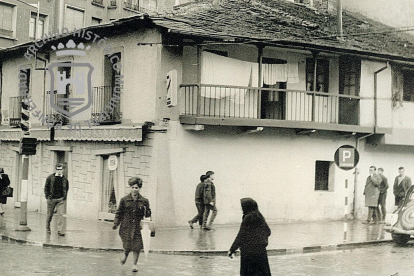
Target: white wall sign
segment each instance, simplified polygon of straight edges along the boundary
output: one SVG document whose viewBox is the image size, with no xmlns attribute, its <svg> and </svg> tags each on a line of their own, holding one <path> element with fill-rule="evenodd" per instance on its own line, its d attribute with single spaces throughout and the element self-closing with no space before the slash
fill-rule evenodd
<svg viewBox="0 0 414 276">
<path fill-rule="evenodd" d="M 117 169 L 118 161 L 117 156 L 115 155 L 110 155 L 108 159 L 108 169 L 111 171 L 113 171 Z"/>
</svg>

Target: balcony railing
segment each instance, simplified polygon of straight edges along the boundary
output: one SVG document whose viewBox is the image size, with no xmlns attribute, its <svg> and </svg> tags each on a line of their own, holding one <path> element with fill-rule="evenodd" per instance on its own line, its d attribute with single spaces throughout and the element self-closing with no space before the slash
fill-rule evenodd
<svg viewBox="0 0 414 276">
<path fill-rule="evenodd" d="M 46 114 L 45 118 L 47 122 L 63 123 L 61 125 L 65 125 L 69 123 L 69 118 L 65 116 L 64 116 L 57 111 L 51 107 L 50 100 L 50 96 L 51 91 L 47 91 L 46 102 L 45 114 Z M 62 94 L 57 94 L 57 90 L 53 90 L 54 96 L 54 102 L 58 104 L 60 102 L 56 99 L 66 97 L 66 95 Z M 67 107 L 61 106 L 60 107 L 64 109 Z"/>
<path fill-rule="evenodd" d="M 184 100 L 184 107 L 181 115 L 208 117 L 255 119 L 266 119 L 340 124 L 359 125 L 359 107 L 360 97 L 319 92 L 281 89 L 244 87 L 235 86 L 213 85 L 192 85 L 181 85 L 181 90 Z"/>
<path fill-rule="evenodd" d="M 110 124 L 121 123 L 121 119 L 122 115 L 120 109 L 120 101 L 114 101 L 111 103 L 112 98 L 113 100 L 112 86 L 100 86 L 93 88 L 93 104 L 91 118 L 92 120 L 101 124 Z"/>
<path fill-rule="evenodd" d="M 117 1 L 115 0 L 110 0 L 109 5 L 111 7 L 116 7 L 117 5 Z"/>
<path fill-rule="evenodd" d="M 10 97 L 9 100 L 9 125 L 12 127 L 18 127 L 20 126 L 21 118 L 21 104 L 22 98 L 19 96 L 15 97 Z"/>
<path fill-rule="evenodd" d="M 131 2 L 124 2 L 126 8 L 128 8 L 136 11 L 140 11 L 139 6 L 140 5 L 134 4 Z"/>
<path fill-rule="evenodd" d="M 103 5 L 103 0 L 92 0 L 92 3 L 100 5 Z"/>
</svg>

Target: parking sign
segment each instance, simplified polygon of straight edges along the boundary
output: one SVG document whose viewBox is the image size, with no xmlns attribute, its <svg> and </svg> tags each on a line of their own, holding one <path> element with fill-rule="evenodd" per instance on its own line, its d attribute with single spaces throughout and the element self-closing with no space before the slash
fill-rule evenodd
<svg viewBox="0 0 414 276">
<path fill-rule="evenodd" d="M 334 157 L 335 162 L 338 167 L 344 170 L 348 170 L 352 169 L 358 164 L 359 160 L 359 154 L 357 150 L 352 146 L 348 145 L 346 145 L 339 147 L 336 151 Z"/>
</svg>

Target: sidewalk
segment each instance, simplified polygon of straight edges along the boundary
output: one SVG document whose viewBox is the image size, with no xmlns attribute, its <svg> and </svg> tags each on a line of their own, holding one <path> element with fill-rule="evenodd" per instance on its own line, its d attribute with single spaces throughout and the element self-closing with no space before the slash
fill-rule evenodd
<svg viewBox="0 0 414 276">
<path fill-rule="evenodd" d="M 312 251 L 333 250 L 349 247 L 360 246 L 365 244 L 387 242 L 391 240 L 391 236 L 383 230 L 383 224 L 373 225 L 364 225 L 359 221 L 321 221 L 319 222 L 300 222 L 281 224 L 273 224 L 269 225 L 272 231 L 268 247 L 269 254 L 280 254 L 299 253 Z M 67 218 L 67 227 L 66 236 L 62 237 L 58 236 L 55 223 L 56 219 L 52 219 L 52 234 L 46 234 L 45 224 L 46 215 L 32 212 L 28 212 L 28 225 L 32 231 L 24 232 L 15 231 L 19 223 L 19 215 L 20 209 L 5 209 L 5 215 L 0 217 L 0 235 L 3 241 L 16 242 L 48 247 L 59 247 L 71 249 L 92 250 L 107 250 L 122 251 L 122 244 L 118 234 L 118 230 L 112 230 L 112 223 L 95 220 L 86 220 L 71 218 Z M 195 223 L 193 231 L 188 227 L 164 229 L 157 229 L 155 238 L 151 238 L 151 251 L 160 253 L 177 254 L 226 254 L 239 230 L 239 225 L 215 225 L 215 231 L 200 230 Z M 346 238 L 344 234 L 345 222 L 347 227 Z"/>
</svg>

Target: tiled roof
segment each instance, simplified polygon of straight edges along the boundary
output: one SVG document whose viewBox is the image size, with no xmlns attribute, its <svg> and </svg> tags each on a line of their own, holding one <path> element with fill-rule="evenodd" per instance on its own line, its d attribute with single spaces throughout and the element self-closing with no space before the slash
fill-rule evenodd
<svg viewBox="0 0 414 276">
<path fill-rule="evenodd" d="M 216 1 L 200 2 L 194 3 L 180 7 L 172 12 L 161 17 L 152 17 L 153 22 L 157 25 L 166 28 L 171 32 L 207 37 L 231 38 L 235 39 L 264 41 L 277 45 L 292 45 L 323 49 L 339 50 L 352 52 L 377 55 L 384 55 L 397 58 L 405 58 L 410 60 L 414 58 L 414 45 L 407 37 L 408 35 L 403 36 L 391 28 L 358 15 L 343 11 L 343 29 L 344 37 L 341 41 L 336 35 L 337 25 L 337 13 L 322 12 L 315 9 L 282 0 L 214 0 Z"/>
</svg>

